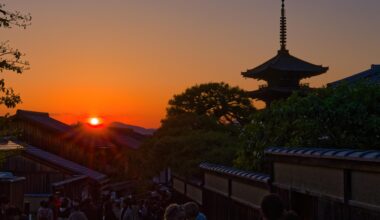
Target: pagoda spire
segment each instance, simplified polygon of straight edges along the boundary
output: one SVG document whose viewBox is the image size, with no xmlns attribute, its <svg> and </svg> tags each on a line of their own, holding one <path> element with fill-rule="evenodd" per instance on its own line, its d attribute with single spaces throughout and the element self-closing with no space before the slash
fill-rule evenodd
<svg viewBox="0 0 380 220">
<path fill-rule="evenodd" d="M 291 55 L 287 49 L 287 26 L 285 8 L 285 0 L 281 0 L 280 37 L 280 47 L 276 56 L 275 56 L 264 63 L 254 68 L 241 73 L 245 77 L 268 82 L 257 90 L 249 92 L 249 93 L 252 98 L 261 100 L 265 102 L 268 107 L 274 100 L 285 99 L 292 95 L 293 92 L 298 91 L 305 94 L 312 89 L 301 85 L 300 82 L 303 79 L 319 75 L 325 73 L 328 69 L 328 67 L 324 67 L 320 65 L 316 65 Z"/>
<path fill-rule="evenodd" d="M 280 47 L 281 45 L 280 51 L 287 51 L 286 47 L 287 33 L 286 15 L 285 12 L 285 5 L 284 0 L 282 0 L 281 16 L 280 21 Z"/>
</svg>

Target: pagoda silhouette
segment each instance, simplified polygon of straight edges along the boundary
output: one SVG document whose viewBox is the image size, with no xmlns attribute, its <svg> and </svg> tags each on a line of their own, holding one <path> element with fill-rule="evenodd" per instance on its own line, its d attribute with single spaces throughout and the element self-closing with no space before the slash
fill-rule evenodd
<svg viewBox="0 0 380 220">
<path fill-rule="evenodd" d="M 249 92 L 252 98 L 261 100 L 265 102 L 267 107 L 275 100 L 288 98 L 294 91 L 305 92 L 310 90 L 309 85 L 301 85 L 300 82 L 302 79 L 311 77 L 325 73 L 328 69 L 328 67 L 324 67 L 320 65 L 316 65 L 305 61 L 291 55 L 290 54 L 286 47 L 287 39 L 287 29 L 284 0 L 282 0 L 281 16 L 280 21 L 280 49 L 275 57 L 254 68 L 241 73 L 245 78 L 253 78 L 257 80 L 263 80 L 268 83 L 265 85 L 260 85 L 258 90 Z"/>
</svg>

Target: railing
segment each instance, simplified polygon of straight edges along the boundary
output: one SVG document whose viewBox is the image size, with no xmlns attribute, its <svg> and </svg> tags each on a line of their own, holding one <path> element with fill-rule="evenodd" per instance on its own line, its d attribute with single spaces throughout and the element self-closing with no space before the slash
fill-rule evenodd
<svg viewBox="0 0 380 220">
<path fill-rule="evenodd" d="M 263 85 L 259 85 L 259 89 L 263 89 L 268 87 L 268 84 L 261 84 Z"/>
<path fill-rule="evenodd" d="M 303 88 L 309 88 L 310 84 L 308 83 L 300 83 L 299 85 L 291 86 L 274 85 L 270 85 L 266 84 L 259 85 L 259 89 L 265 89 L 269 87 L 271 88 L 286 89 Z"/>
</svg>

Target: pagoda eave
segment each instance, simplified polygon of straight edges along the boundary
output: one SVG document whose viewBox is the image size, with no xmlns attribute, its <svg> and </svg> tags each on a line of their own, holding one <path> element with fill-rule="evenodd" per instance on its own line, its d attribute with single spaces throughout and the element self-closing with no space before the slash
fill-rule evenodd
<svg viewBox="0 0 380 220">
<path fill-rule="evenodd" d="M 325 67 L 321 65 L 317 65 L 292 55 L 287 48 L 287 23 L 284 0 L 282 0 L 281 8 L 280 29 L 280 48 L 277 52 L 277 54 L 268 60 L 254 68 L 246 70 L 245 72 L 241 72 L 241 75 L 246 78 L 252 78 L 258 80 L 262 80 L 267 82 L 265 86 L 260 86 L 258 90 L 249 92 L 248 93 L 252 98 L 262 100 L 269 106 L 271 102 L 275 100 L 288 98 L 294 92 L 305 94 L 311 90 L 307 85 L 303 85 L 300 83 L 302 79 L 308 78 L 325 73 L 329 70 L 329 67 Z"/>
<path fill-rule="evenodd" d="M 268 100 L 275 99 L 280 99 L 289 97 L 293 92 L 297 92 L 306 93 L 314 89 L 307 87 L 300 87 L 296 88 L 292 87 L 264 87 L 257 90 L 248 92 L 249 96 L 255 99 L 265 100 L 270 99 Z"/>
<path fill-rule="evenodd" d="M 288 77 L 301 79 L 308 78 L 322 74 L 328 71 L 329 67 L 322 67 L 321 65 L 320 70 L 316 71 L 304 70 L 284 69 L 281 69 L 269 68 L 259 72 L 250 70 L 241 73 L 242 76 L 246 78 L 251 78 L 259 80 L 266 80 L 266 81 L 271 79 L 276 78 L 280 75 L 288 78 L 290 78 Z"/>
<path fill-rule="evenodd" d="M 252 69 L 249 69 L 241 74 L 246 77 L 264 80 L 273 78 L 286 77 L 298 78 L 299 79 L 306 78 L 318 75 L 327 72 L 329 68 L 321 65 L 316 65 L 306 61 L 298 58 L 290 54 L 288 50 L 279 50 L 276 56 L 275 56 L 264 63 Z"/>
</svg>

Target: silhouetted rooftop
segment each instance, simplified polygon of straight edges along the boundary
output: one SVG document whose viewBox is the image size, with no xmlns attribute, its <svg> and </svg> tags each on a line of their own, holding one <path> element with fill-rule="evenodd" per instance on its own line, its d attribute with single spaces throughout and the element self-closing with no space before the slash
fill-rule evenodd
<svg viewBox="0 0 380 220">
<path fill-rule="evenodd" d="M 367 80 L 368 82 L 373 83 L 380 84 L 380 65 L 372 65 L 370 69 L 364 71 L 353 75 L 334 82 L 328 84 L 328 86 L 336 86 L 343 83 L 348 83 L 350 84 L 358 82 L 363 80 Z"/>
<path fill-rule="evenodd" d="M 274 147 L 270 147 L 265 150 L 265 154 L 272 155 L 292 156 L 309 157 L 315 158 L 334 159 L 348 160 L 363 161 L 380 162 L 380 150 L 367 150 L 345 149 L 340 149 L 318 148 L 298 148 Z"/>
<path fill-rule="evenodd" d="M 94 180 L 98 181 L 102 181 L 106 179 L 107 177 L 106 175 L 99 172 L 78 164 L 72 161 L 63 158 L 55 154 L 51 153 L 50 153 L 39 148 L 35 147 L 31 145 L 24 145 L 24 152 L 28 155 L 30 155 L 39 159 L 63 168 L 74 173 L 84 175 Z"/>
<path fill-rule="evenodd" d="M 19 120 L 25 120 L 33 123 L 38 125 L 44 129 L 60 133 L 64 133 L 67 141 L 74 140 L 77 142 L 76 138 L 80 135 L 83 137 L 78 141 L 86 145 L 91 144 L 92 146 L 99 147 L 111 147 L 115 144 L 119 146 L 132 148 L 133 149 L 137 149 L 140 145 L 145 136 L 140 134 L 133 135 L 136 133 L 132 130 L 130 132 L 126 132 L 122 131 L 118 132 L 111 132 L 107 133 L 109 136 L 104 137 L 100 135 L 92 135 L 88 132 L 84 132 L 84 130 L 79 130 L 72 127 L 66 124 L 55 119 L 50 117 L 48 113 L 22 110 L 17 110 L 15 118 Z"/>
<path fill-rule="evenodd" d="M 48 129 L 50 129 L 59 132 L 66 132 L 70 130 L 70 126 L 66 124 L 54 119 L 50 117 L 48 113 L 22 110 L 17 110 L 16 117 L 16 118 L 23 119 L 33 122 L 42 126 Z"/>
<path fill-rule="evenodd" d="M 318 75 L 324 73 L 330 68 L 319 65 L 315 65 L 308 62 L 300 59 L 291 55 L 290 55 L 288 51 L 282 51 L 280 50 L 276 56 L 264 63 L 255 68 L 246 71 L 241 73 L 245 77 L 254 78 L 260 80 L 268 80 L 266 79 L 284 77 L 280 75 L 283 74 L 289 77 L 300 78 L 306 78 Z"/>
<path fill-rule="evenodd" d="M 201 169 L 216 172 L 221 174 L 225 174 L 242 178 L 250 180 L 253 180 L 266 183 L 270 180 L 270 176 L 266 174 L 248 171 L 245 171 L 230 167 L 215 164 L 209 163 L 201 163 L 199 166 Z"/>
</svg>

